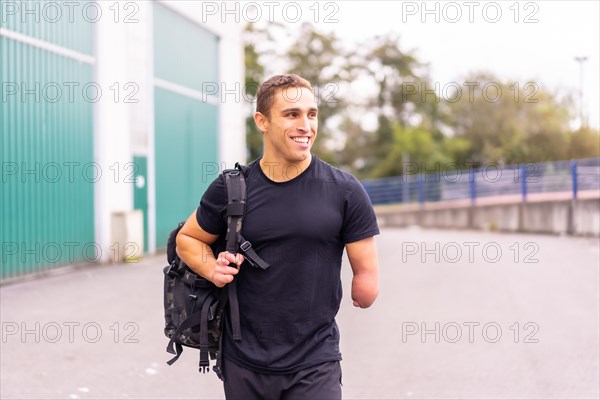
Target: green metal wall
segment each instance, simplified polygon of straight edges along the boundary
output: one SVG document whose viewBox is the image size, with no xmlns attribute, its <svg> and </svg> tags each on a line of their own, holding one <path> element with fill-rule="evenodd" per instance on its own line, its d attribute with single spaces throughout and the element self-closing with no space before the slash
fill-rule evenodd
<svg viewBox="0 0 600 400">
<path fill-rule="evenodd" d="M 202 171 L 208 169 L 207 165 L 215 166 L 218 161 L 218 106 L 201 100 L 189 97 L 161 87 L 155 87 L 155 158 L 156 180 L 156 245 L 159 249 L 165 247 L 168 234 L 180 220 L 185 220 L 198 205 L 201 195 L 215 176 L 203 179 Z M 155 77 L 197 91 L 201 91 L 204 83 L 218 83 L 218 38 L 195 24 L 162 5 L 155 3 L 154 12 L 154 47 Z"/>
<path fill-rule="evenodd" d="M 155 76 L 173 83 L 199 91 L 203 90 L 204 85 L 218 82 L 218 37 L 163 5 L 155 2 L 154 13 L 154 60 Z"/>
<path fill-rule="evenodd" d="M 85 0 L 74 2 L 55 2 L 43 0 L 24 0 L 12 1 L 0 0 L 0 20 L 2 27 L 18 33 L 88 55 L 92 55 L 93 51 L 92 33 L 95 22 L 99 20 L 101 16 L 98 12 L 98 6 L 93 1 Z"/>
<path fill-rule="evenodd" d="M 99 169 L 93 164 L 93 105 L 91 96 L 82 95 L 82 87 L 93 80 L 93 66 L 2 36 L 0 42 L 2 90 L 0 107 L 2 132 L 0 146 L 2 177 L 0 198 L 2 203 L 1 242 L 2 249 L 1 278 L 4 279 L 80 261 L 95 259 L 94 232 L 93 186 Z M 30 16 L 25 16 L 24 24 L 19 13 L 13 17 L 4 16 L 6 23 L 2 27 L 91 56 L 93 44 L 92 24 L 79 21 L 70 24 L 67 18 L 53 24 L 40 17 L 39 24 Z M 22 7 L 35 7 L 37 2 L 22 2 Z M 74 88 L 72 97 L 68 85 Z M 25 90 L 34 90 L 27 95 Z"/>
</svg>

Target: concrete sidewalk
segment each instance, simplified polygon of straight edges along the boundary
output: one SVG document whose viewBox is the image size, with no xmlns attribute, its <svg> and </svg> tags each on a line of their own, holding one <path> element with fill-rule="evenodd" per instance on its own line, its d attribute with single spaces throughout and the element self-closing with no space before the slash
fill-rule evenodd
<svg viewBox="0 0 600 400">
<path fill-rule="evenodd" d="M 353 308 L 350 299 L 350 267 L 345 259 L 342 268 L 344 297 L 338 317 L 342 339 L 344 399 L 433 399 L 590 399 L 599 397 L 599 248 L 597 239 L 523 235 L 509 235 L 463 231 L 429 231 L 414 229 L 384 229 L 377 239 L 380 254 L 381 294 L 374 306 L 366 311 Z M 166 263 L 164 254 L 132 264 L 83 267 L 69 273 L 1 287 L 0 292 L 2 335 L 0 354 L 0 398 L 9 399 L 223 399 L 222 387 L 214 373 L 204 375 L 197 373 L 198 353 L 188 349 L 174 366 L 165 365 L 170 356 L 165 351 L 167 340 L 163 333 L 162 269 Z"/>
<path fill-rule="evenodd" d="M 173 367 L 166 364 L 170 356 L 165 351 L 167 340 L 164 334 L 162 269 L 166 264 L 165 255 L 143 259 L 139 263 L 85 267 L 53 277 L 2 287 L 1 300 L 2 339 L 1 364 L 2 371 L 1 384 L 2 398 L 39 399 L 89 399 L 93 398 L 176 399 L 223 398 L 221 383 L 214 374 L 200 375 L 197 369 L 197 352 L 187 351 Z M 17 328 L 17 334 L 9 334 Z"/>
</svg>

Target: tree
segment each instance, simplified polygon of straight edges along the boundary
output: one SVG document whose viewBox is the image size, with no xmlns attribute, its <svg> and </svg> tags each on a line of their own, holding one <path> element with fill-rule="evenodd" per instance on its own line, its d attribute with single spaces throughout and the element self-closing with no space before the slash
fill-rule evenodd
<svg viewBox="0 0 600 400">
<path fill-rule="evenodd" d="M 391 126 L 393 134 L 393 143 L 387 148 L 386 155 L 375 167 L 371 173 L 371 177 L 378 177 L 393 176 L 418 172 L 424 173 L 437 170 L 463 168 L 464 164 L 458 164 L 455 160 L 463 158 L 463 154 L 469 149 L 469 144 L 465 139 L 450 137 L 444 137 L 441 141 L 429 130 L 422 127 L 404 127 L 397 124 Z"/>
<path fill-rule="evenodd" d="M 244 47 L 245 65 L 245 85 L 244 87 L 246 99 L 255 98 L 257 93 L 258 88 L 264 76 L 264 67 L 259 60 L 260 55 L 256 49 L 254 42 L 257 36 L 264 36 L 263 32 L 256 29 L 253 24 L 247 24 L 245 28 L 245 33 L 244 38 L 246 39 Z M 248 157 L 249 160 L 253 160 L 262 155 L 262 134 L 257 128 L 253 118 L 254 105 L 251 102 L 248 106 L 246 121 L 246 138 Z"/>
<path fill-rule="evenodd" d="M 251 100 L 247 103 L 246 112 L 246 135 L 248 158 L 255 159 L 262 155 L 263 147 L 262 142 L 262 134 L 256 126 L 253 117 L 255 109 L 255 98 L 260 84 L 265 78 L 266 70 L 265 66 L 274 60 L 282 57 L 279 51 L 278 41 L 275 37 L 286 31 L 282 23 L 272 23 L 267 26 L 258 24 L 249 23 L 245 26 L 244 33 L 245 79 L 245 98 Z"/>
<path fill-rule="evenodd" d="M 569 158 L 573 159 L 577 159 L 595 157 L 600 157 L 600 132 L 587 126 L 583 126 L 570 135 L 569 154 Z"/>
<path fill-rule="evenodd" d="M 466 78 L 464 87 L 454 92 L 446 102 L 449 109 L 450 126 L 457 137 L 465 139 L 471 144 L 471 160 L 481 163 L 495 163 L 506 164 L 568 159 L 569 138 L 568 134 L 571 115 L 569 99 L 559 99 L 557 95 L 541 90 L 534 81 L 523 85 L 512 82 L 503 82 L 490 74 L 481 73 Z"/>
<path fill-rule="evenodd" d="M 570 97 L 542 90 L 536 82 L 517 83 L 506 80 L 502 81 L 492 74 L 483 72 L 469 75 L 446 100 L 439 97 L 438 87 L 431 83 L 427 65 L 419 61 L 413 53 L 402 49 L 398 35 L 377 36 L 349 50 L 334 33 L 322 33 L 310 24 L 302 24 L 296 32 L 289 27 L 274 24 L 260 29 L 250 25 L 246 31 L 246 87 L 256 89 L 266 73 L 285 71 L 303 76 L 311 82 L 316 89 L 319 105 L 319 139 L 315 143 L 314 152 L 321 158 L 362 178 L 381 177 L 406 173 L 403 163 L 410 162 L 434 169 L 436 163 L 455 168 L 464 168 L 466 164 L 488 163 L 511 164 L 562 160 L 571 158 L 596 157 L 600 155 L 599 131 L 584 127 L 572 133 L 573 103 Z M 249 154 L 253 159 L 262 153 L 262 134 L 256 129 L 253 119 L 249 116 L 247 123 Z M 256 92 L 246 91 L 254 97 Z"/>
<path fill-rule="evenodd" d="M 391 35 L 379 36 L 359 47 L 367 49 L 363 55 L 362 71 L 373 81 L 373 85 L 378 88 L 378 92 L 369 105 L 377 114 L 378 126 L 376 130 L 371 136 L 371 140 L 367 147 L 371 152 L 366 158 L 366 168 L 370 176 L 384 176 L 391 173 L 396 169 L 391 167 L 390 154 L 390 149 L 398 144 L 394 130 L 403 129 L 409 131 L 413 128 L 429 131 L 436 140 L 442 139 L 439 129 L 439 100 L 437 95 L 424 95 L 424 90 L 428 88 L 427 66 L 418 61 L 413 54 L 400 50 L 399 36 Z M 406 158 L 407 154 L 404 150 L 400 155 Z"/>
<path fill-rule="evenodd" d="M 340 89 L 347 81 L 342 75 L 347 71 L 345 63 L 345 54 L 335 34 L 327 34 L 319 32 L 310 23 L 304 23 L 295 35 L 281 24 L 271 24 L 267 27 L 260 28 L 248 23 L 245 32 L 246 86 L 256 89 L 252 92 L 245 92 L 254 98 L 259 83 L 265 78 L 265 65 L 285 66 L 286 73 L 295 73 L 308 80 L 315 87 L 319 109 L 319 139 L 314 143 L 313 151 L 321 158 L 329 162 L 335 163 L 335 149 L 331 147 L 332 135 L 328 122 L 331 116 L 341 113 L 344 104 L 338 96 Z M 262 152 L 262 135 L 255 126 L 253 119 L 250 115 L 246 120 L 247 140 L 250 158 L 257 158 Z M 281 44 L 291 38 L 292 44 L 287 47 Z M 270 73 L 281 73 L 278 71 L 270 71 Z"/>
<path fill-rule="evenodd" d="M 338 37 L 333 33 L 320 33 L 311 23 L 302 23 L 294 41 L 286 53 L 289 66 L 287 72 L 297 74 L 308 80 L 315 89 L 319 110 L 319 139 L 315 142 L 313 150 L 318 156 L 326 161 L 334 163 L 336 158 L 332 146 L 332 128 L 327 124 L 332 116 L 341 114 L 346 104 L 339 92 L 347 85 L 350 75 L 350 68 L 347 62 L 347 53 L 343 48 Z"/>
</svg>

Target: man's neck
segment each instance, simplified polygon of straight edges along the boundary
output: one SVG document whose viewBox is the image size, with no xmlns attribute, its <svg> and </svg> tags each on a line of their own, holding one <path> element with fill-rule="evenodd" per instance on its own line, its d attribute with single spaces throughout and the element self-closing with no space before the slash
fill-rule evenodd
<svg viewBox="0 0 600 400">
<path fill-rule="evenodd" d="M 264 174 L 271 180 L 275 182 L 285 182 L 295 178 L 301 174 L 310 166 L 312 159 L 312 154 L 306 159 L 296 163 L 274 159 L 264 156 L 260 161 L 260 167 Z"/>
</svg>

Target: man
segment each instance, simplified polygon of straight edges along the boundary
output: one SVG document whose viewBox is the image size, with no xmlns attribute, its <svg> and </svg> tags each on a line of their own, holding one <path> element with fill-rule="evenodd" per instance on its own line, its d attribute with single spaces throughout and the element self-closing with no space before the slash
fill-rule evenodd
<svg viewBox="0 0 600 400">
<path fill-rule="evenodd" d="M 225 396 L 230 399 L 341 399 L 341 373 L 338 329 L 335 320 L 342 296 L 340 277 L 341 259 L 345 247 L 353 271 L 352 296 L 354 306 L 368 308 L 378 295 L 378 263 L 374 237 L 379 231 L 371 204 L 361 184 L 351 175 L 336 169 L 310 153 L 317 136 L 318 110 L 313 89 L 308 81 L 296 75 L 276 75 L 262 84 L 257 94 L 257 110 L 253 118 L 263 135 L 264 146 L 263 157 L 251 163 L 246 174 L 247 190 L 246 206 L 242 234 L 270 267 L 264 270 L 244 264 L 244 256 L 221 252 L 214 258 L 209 246 L 226 232 L 225 210 L 227 203 L 224 178 L 220 177 L 213 182 L 203 196 L 199 208 L 189 217 L 177 238 L 178 253 L 189 267 L 221 288 L 236 279 L 239 302 L 242 340 L 233 340 L 231 328 L 226 317 L 223 338 L 223 364 Z M 237 264 L 238 268 L 229 267 L 230 263 Z"/>
</svg>

